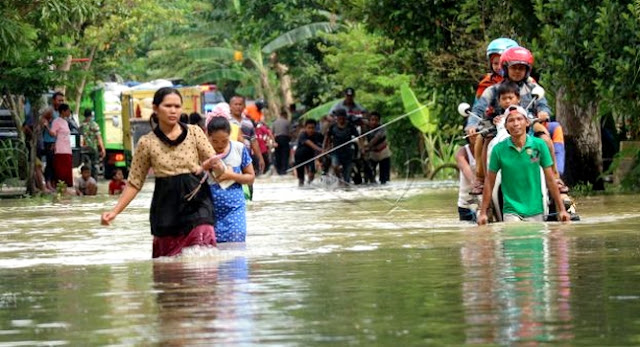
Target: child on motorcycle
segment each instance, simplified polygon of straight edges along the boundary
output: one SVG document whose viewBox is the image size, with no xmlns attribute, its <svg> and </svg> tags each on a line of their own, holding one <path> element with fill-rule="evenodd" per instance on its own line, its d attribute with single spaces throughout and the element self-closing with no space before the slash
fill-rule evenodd
<svg viewBox="0 0 640 347">
<path fill-rule="evenodd" d="M 513 82 L 505 81 L 504 83 L 500 83 L 497 88 L 499 110 L 497 110 L 492 107 L 489 107 L 486 112 L 487 118 L 492 121 L 493 125 L 498 125 L 502 117 L 502 113 L 500 110 L 505 110 L 510 106 L 515 105 L 519 105 L 520 98 L 518 85 Z M 476 155 L 480 163 L 480 164 L 476 166 L 476 182 L 484 183 L 484 179 L 486 170 L 487 156 L 487 148 L 490 142 L 495 137 L 495 131 L 490 131 L 481 135 L 476 137 L 476 142 L 481 140 L 482 144 Z M 469 194 L 474 195 L 481 195 L 483 190 L 483 184 L 474 184 Z"/>
<path fill-rule="evenodd" d="M 504 51 L 499 61 L 505 78 L 501 83 L 514 82 L 519 88 L 519 104 L 524 107 L 527 107 L 533 99 L 532 91 L 537 85 L 533 79 L 529 76 L 533 65 L 534 60 L 530 51 L 523 47 L 512 47 Z M 497 90 L 501 84 L 496 84 L 486 89 L 480 98 L 476 100 L 471 112 L 478 115 L 482 115 L 486 114 L 487 110 L 499 113 L 503 112 L 504 110 L 499 103 Z M 552 155 L 554 164 L 553 169 L 557 184 L 561 193 L 567 193 L 568 189 L 560 178 L 555 163 L 556 162 L 553 143 L 546 128 L 541 124 L 536 123 L 534 126 L 534 134 L 544 140 Z M 546 98 L 543 97 L 536 100 L 535 105 L 535 116 L 543 122 L 549 121 L 551 111 L 548 105 Z M 484 178 L 478 174 L 477 181 L 471 194 L 482 194 Z"/>
<path fill-rule="evenodd" d="M 499 171 L 502 171 L 502 193 L 504 204 L 502 211 L 504 221 L 544 221 L 544 206 L 540 173 L 542 167 L 547 187 L 558 211 L 557 220 L 562 221 L 569 221 L 570 217 L 566 210 L 558 189 L 554 182 L 552 168 L 553 164 L 550 153 L 546 145 L 542 140 L 529 135 L 527 129 L 530 123 L 526 110 L 519 106 L 509 106 L 504 114 L 506 131 L 512 136 L 494 146 L 486 179 L 487 188 L 484 192 L 482 204 L 478 214 L 478 224 L 482 225 L 488 222 L 487 212 L 491 201 L 491 193 Z"/>
<path fill-rule="evenodd" d="M 489 87 L 503 81 L 503 77 L 501 73 L 500 59 L 503 52 L 512 47 L 518 47 L 518 43 L 513 40 L 506 38 L 498 38 L 489 43 L 486 51 L 486 55 L 490 71 L 481 80 L 478 85 L 476 92 L 476 100 L 481 97 L 484 91 Z M 473 148 L 473 153 L 475 158 L 482 158 L 483 149 L 488 142 L 485 138 L 492 139 L 492 134 L 485 134 L 481 137 L 477 135 L 475 141 Z M 471 191 L 471 195 L 478 195 L 482 194 L 481 185 L 483 181 L 484 173 L 484 164 L 476 167 L 476 175 L 479 179 L 473 182 L 473 187 Z M 470 120 L 465 129 L 469 136 L 474 136 L 478 125 L 477 121 Z"/>
<path fill-rule="evenodd" d="M 486 55 L 489 66 L 490 72 L 484 75 L 479 83 L 476 92 L 476 99 L 480 98 L 485 89 L 493 85 L 502 81 L 503 77 L 501 73 L 500 58 L 502 54 L 506 49 L 519 46 L 517 42 L 511 39 L 505 38 L 498 38 L 489 43 L 486 51 Z"/>
</svg>

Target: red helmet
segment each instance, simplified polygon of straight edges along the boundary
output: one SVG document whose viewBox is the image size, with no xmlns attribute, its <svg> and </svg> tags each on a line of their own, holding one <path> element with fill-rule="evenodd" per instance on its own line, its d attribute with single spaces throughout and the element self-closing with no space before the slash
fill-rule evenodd
<svg viewBox="0 0 640 347">
<path fill-rule="evenodd" d="M 523 47 L 513 47 L 504 51 L 500 58 L 500 65 L 502 69 L 503 76 L 507 77 L 507 68 L 513 65 L 522 64 L 527 66 L 527 77 L 528 77 L 534 62 L 533 56 L 529 50 Z"/>
</svg>

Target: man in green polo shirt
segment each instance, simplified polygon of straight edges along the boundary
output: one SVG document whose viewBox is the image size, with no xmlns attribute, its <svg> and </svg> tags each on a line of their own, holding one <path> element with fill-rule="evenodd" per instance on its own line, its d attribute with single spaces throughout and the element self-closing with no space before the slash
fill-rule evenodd
<svg viewBox="0 0 640 347">
<path fill-rule="evenodd" d="M 511 137 L 501 142 L 494 147 L 491 156 L 485 186 L 482 205 L 478 217 L 478 224 L 482 225 L 488 222 L 487 214 L 496 177 L 498 171 L 502 170 L 503 218 L 504 222 L 515 221 L 544 221 L 544 210 L 540 174 L 540 166 L 543 169 L 547 187 L 558 209 L 558 221 L 569 221 L 570 217 L 566 211 L 556 184 L 552 169 L 553 161 L 546 145 L 543 140 L 527 135 L 527 127 L 529 123 L 525 110 L 519 106 L 510 106 L 505 112 L 505 126 Z"/>
</svg>

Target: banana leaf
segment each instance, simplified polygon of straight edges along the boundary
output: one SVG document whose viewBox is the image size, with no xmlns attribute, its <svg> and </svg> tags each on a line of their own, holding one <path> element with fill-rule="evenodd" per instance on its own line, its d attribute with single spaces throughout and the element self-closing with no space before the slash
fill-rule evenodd
<svg viewBox="0 0 640 347">
<path fill-rule="evenodd" d="M 319 120 L 326 115 L 328 115 L 331 109 L 334 105 L 342 100 L 343 99 L 336 99 L 331 101 L 330 101 L 310 110 L 302 115 L 301 119 L 312 119 Z"/>
<path fill-rule="evenodd" d="M 330 22 L 317 22 L 298 27 L 283 34 L 270 42 L 262 48 L 262 53 L 269 54 L 281 48 L 292 45 L 317 36 L 319 32 L 331 32 L 337 27 Z"/>
<path fill-rule="evenodd" d="M 201 48 L 189 49 L 185 51 L 186 55 L 190 58 L 198 60 L 214 60 L 233 61 L 236 50 L 230 48 L 222 47 L 205 47 Z"/>
<path fill-rule="evenodd" d="M 203 83 L 211 81 L 241 81 L 245 80 L 249 78 L 249 74 L 243 71 L 235 69 L 215 69 L 217 70 L 212 70 L 192 79 L 196 83 Z"/>
<path fill-rule="evenodd" d="M 434 133 L 437 128 L 437 124 L 431 117 L 430 107 L 425 107 L 420 103 L 411 89 L 406 83 L 401 86 L 401 95 L 405 111 L 405 112 L 410 113 L 409 118 L 413 126 L 420 130 L 422 132 L 428 134 Z M 421 110 L 416 111 L 417 109 Z"/>
</svg>

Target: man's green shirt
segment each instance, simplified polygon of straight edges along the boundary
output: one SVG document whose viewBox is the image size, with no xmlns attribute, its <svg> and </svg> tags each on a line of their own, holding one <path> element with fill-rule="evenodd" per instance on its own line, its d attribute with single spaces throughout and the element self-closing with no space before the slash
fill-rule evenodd
<svg viewBox="0 0 640 347">
<path fill-rule="evenodd" d="M 490 159 L 489 170 L 495 173 L 502 169 L 502 181 L 501 185 L 504 203 L 503 213 L 517 214 L 523 217 L 533 216 L 544 212 L 542 197 L 542 188 L 540 167 L 547 168 L 554 164 L 546 144 L 543 140 L 528 135 L 525 144 L 520 151 L 514 145 L 511 138 L 505 139 L 494 147 Z"/>
</svg>

